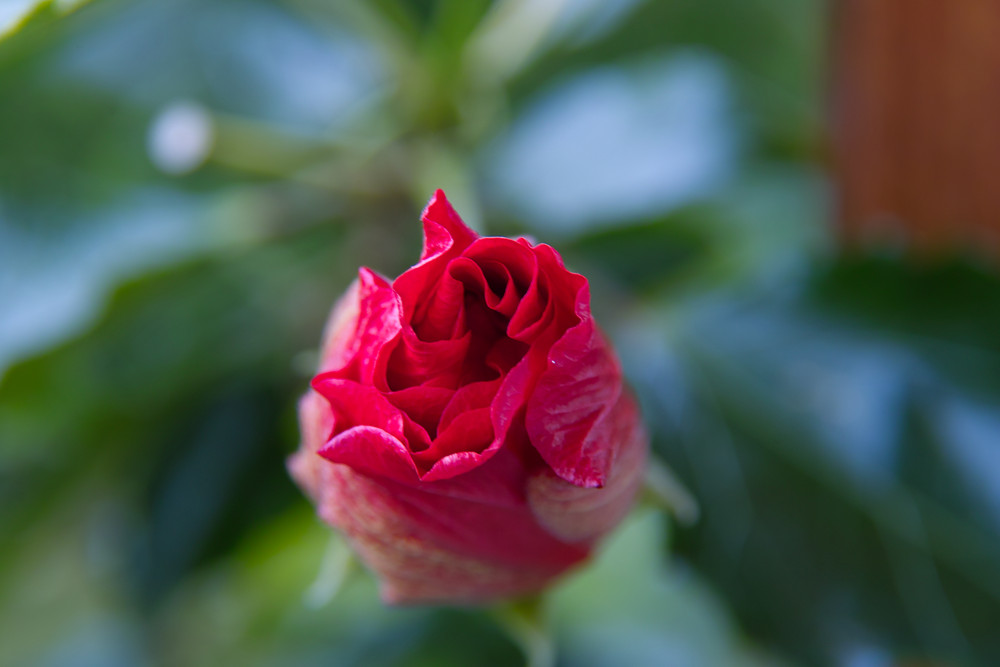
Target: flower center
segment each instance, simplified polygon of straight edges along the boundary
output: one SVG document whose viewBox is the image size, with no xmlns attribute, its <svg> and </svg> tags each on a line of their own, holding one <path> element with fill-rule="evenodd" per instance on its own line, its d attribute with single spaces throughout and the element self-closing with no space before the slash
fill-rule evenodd
<svg viewBox="0 0 1000 667">
<path fill-rule="evenodd" d="M 389 397 L 426 435 L 416 432 L 410 442 L 415 450 L 428 447 L 448 424 L 448 406 L 455 401 L 469 401 L 471 396 L 488 406 L 502 379 L 524 356 L 529 348 L 527 343 L 512 339 L 507 334 L 510 323 L 530 284 L 524 275 L 518 275 L 502 263 L 494 260 L 475 261 L 466 256 L 452 260 L 421 306 L 408 313 L 408 325 L 388 360 L 386 380 L 390 391 Z M 480 443 L 470 443 L 470 448 L 477 448 Z"/>
</svg>

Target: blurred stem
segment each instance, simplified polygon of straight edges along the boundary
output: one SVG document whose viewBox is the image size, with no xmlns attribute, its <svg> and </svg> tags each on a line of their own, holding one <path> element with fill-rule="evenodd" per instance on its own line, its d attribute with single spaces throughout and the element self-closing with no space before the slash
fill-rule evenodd
<svg viewBox="0 0 1000 667">
<path fill-rule="evenodd" d="M 349 579 L 357 570 L 355 558 L 344 538 L 334 533 L 324 554 L 317 577 L 304 595 L 304 603 L 311 608 L 319 608 L 328 604 L 333 600 Z"/>
<path fill-rule="evenodd" d="M 492 615 L 514 641 L 520 646 L 526 657 L 526 667 L 554 667 L 556 654 L 555 644 L 547 617 L 545 599 L 541 594 L 503 604 L 493 609 Z"/>
<path fill-rule="evenodd" d="M 377 113 L 372 113 L 365 123 L 341 137 L 303 135 L 287 131 L 271 124 L 230 115 L 212 113 L 214 140 L 209 160 L 219 166 L 261 176 L 284 179 L 326 191 L 341 193 L 365 189 L 365 181 L 378 181 L 381 185 L 380 192 L 384 192 L 392 174 L 380 172 L 374 158 L 399 138 L 399 130 Z M 407 156 L 397 155 L 400 160 Z"/>
<path fill-rule="evenodd" d="M 654 456 L 648 461 L 642 499 L 647 503 L 671 514 L 683 525 L 692 525 L 698 520 L 700 513 L 698 503 L 669 467 Z"/>
<path fill-rule="evenodd" d="M 529 0 L 503 0 L 496 3 L 469 40 L 467 45 L 466 60 L 470 71 L 488 71 L 503 80 L 511 78 L 525 68 L 539 52 L 546 39 L 554 28 L 566 4 L 565 0 L 547 0 L 540 2 Z"/>
<path fill-rule="evenodd" d="M 268 123 L 212 111 L 211 118 L 215 138 L 211 156 L 213 160 L 219 163 L 269 175 L 283 175 L 325 156 L 343 149 L 343 145 L 326 139 L 287 131 Z"/>
</svg>

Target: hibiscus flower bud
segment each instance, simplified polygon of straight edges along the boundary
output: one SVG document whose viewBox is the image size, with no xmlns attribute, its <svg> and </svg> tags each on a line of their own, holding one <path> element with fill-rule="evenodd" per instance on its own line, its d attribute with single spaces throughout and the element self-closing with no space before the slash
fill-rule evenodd
<svg viewBox="0 0 1000 667">
<path fill-rule="evenodd" d="M 586 558 L 596 542 L 626 515 L 642 478 L 648 443 L 634 400 L 624 386 L 619 362 L 590 315 L 588 280 L 566 269 L 554 248 L 520 239 L 480 237 L 465 225 L 439 190 L 423 212 L 424 246 L 420 262 L 391 282 L 365 268 L 335 307 L 325 333 L 319 372 L 299 407 L 303 444 L 290 461 L 291 474 L 315 503 L 322 519 L 343 532 L 366 565 L 378 576 L 385 602 L 480 602 L 538 591 L 557 575 Z"/>
</svg>

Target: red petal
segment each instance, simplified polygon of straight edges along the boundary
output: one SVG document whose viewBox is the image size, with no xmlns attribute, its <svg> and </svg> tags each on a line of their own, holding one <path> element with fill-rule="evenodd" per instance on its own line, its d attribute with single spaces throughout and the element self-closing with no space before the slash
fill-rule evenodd
<svg viewBox="0 0 1000 667">
<path fill-rule="evenodd" d="M 486 293 L 488 306 L 508 318 L 512 316 L 522 295 L 517 283 L 511 273 L 509 267 L 496 261 L 481 261 L 480 265 L 488 284 L 496 282 L 504 285 L 503 292 L 495 292 L 491 289 Z"/>
<path fill-rule="evenodd" d="M 336 432 L 341 432 L 355 426 L 374 426 L 386 431 L 396 438 L 404 439 L 403 416 L 399 409 L 393 405 L 375 388 L 323 374 L 313 379 L 312 387 L 326 399 L 333 411 Z"/>
<path fill-rule="evenodd" d="M 336 303 L 328 318 L 323 330 L 319 372 L 340 369 L 349 363 L 357 349 L 354 338 L 360 313 L 359 279 L 355 279 Z"/>
<path fill-rule="evenodd" d="M 508 317 L 512 314 L 519 296 L 516 287 L 506 266 L 497 262 L 487 262 L 486 265 L 490 272 L 490 277 L 487 276 L 482 265 L 467 257 L 458 257 L 450 263 L 447 271 L 448 281 L 462 286 L 462 296 L 469 292 L 482 298 L 484 303 L 490 308 Z"/>
<path fill-rule="evenodd" d="M 300 428 L 302 437 L 301 447 L 288 460 L 288 468 L 293 477 L 315 502 L 321 498 L 322 479 L 319 465 L 327 465 L 317 457 L 316 453 L 331 437 L 333 430 L 333 416 L 326 400 L 314 391 L 310 390 L 300 399 L 298 408 Z"/>
<path fill-rule="evenodd" d="M 424 227 L 424 242 L 421 258 L 422 262 L 432 257 L 440 255 L 450 250 L 458 254 L 479 237 L 477 233 L 466 225 L 447 199 L 443 190 L 437 189 L 420 217 Z"/>
<path fill-rule="evenodd" d="M 411 324 L 421 340 L 428 341 L 446 340 L 460 336 L 465 333 L 465 319 L 464 315 L 465 299 L 465 286 L 463 282 L 451 276 L 449 271 L 445 271 L 436 286 L 423 302 L 415 306 Z M 462 259 L 458 258 L 449 263 L 449 268 Z"/>
<path fill-rule="evenodd" d="M 377 477 L 382 477 L 405 483 L 413 483 L 418 481 L 418 472 L 405 444 L 391 434 L 375 426 L 356 426 L 341 433 L 319 450 L 319 455 L 331 462 L 346 465 L 361 473 Z"/>
<path fill-rule="evenodd" d="M 361 268 L 356 286 L 352 286 L 341 300 L 348 299 L 342 306 L 347 312 L 340 314 L 341 304 L 336 307 L 333 321 L 343 317 L 344 321 L 333 324 L 324 347 L 324 359 L 320 367 L 325 371 L 316 377 L 333 376 L 352 380 L 366 384 L 374 384 L 378 358 L 386 344 L 397 336 L 401 329 L 401 304 L 391 285 L 383 278 L 367 268 Z"/>
<path fill-rule="evenodd" d="M 500 597 L 521 595 L 540 589 L 549 579 L 581 560 L 589 552 L 589 544 L 568 544 L 555 538 L 539 525 L 524 498 L 524 471 L 518 458 L 502 450 L 486 464 L 453 479 L 416 485 L 395 483 L 382 477 L 370 477 L 336 465 L 329 479 L 334 488 L 321 507 L 321 515 L 346 533 L 365 562 L 378 574 L 384 599 L 396 603 L 481 603 Z"/>
<path fill-rule="evenodd" d="M 525 417 L 525 425 L 533 446 L 559 477 L 577 486 L 594 487 L 603 486 L 621 444 L 612 438 L 613 425 L 609 417 L 622 391 L 621 372 L 616 360 L 589 315 L 589 291 L 585 283 L 577 297 L 577 311 L 582 320 L 554 344 L 549 352 L 546 368 L 539 379 L 529 400 Z"/>
<path fill-rule="evenodd" d="M 616 406 L 606 416 L 610 427 L 606 434 L 608 440 L 619 444 L 620 452 L 603 488 L 584 488 L 568 484 L 549 469 L 542 470 L 529 480 L 527 491 L 528 501 L 541 524 L 557 537 L 568 542 L 576 542 L 594 539 L 611 530 L 626 514 L 642 481 L 647 447 L 647 439 L 633 398 L 627 391 L 622 393 Z"/>
<path fill-rule="evenodd" d="M 389 385 L 392 389 L 399 390 L 409 387 L 427 384 L 440 387 L 453 388 L 457 386 L 472 338 L 468 332 L 459 339 L 428 342 L 418 339 L 412 329 L 408 328 L 404 330 L 401 342 L 392 353 L 387 373 Z"/>
<path fill-rule="evenodd" d="M 448 388 L 420 385 L 385 394 L 388 400 L 417 423 L 432 437 L 437 433 L 438 425 L 441 420 L 443 412 L 456 393 L 453 389 Z M 410 441 L 411 449 L 417 451 L 416 443 Z"/>
<path fill-rule="evenodd" d="M 437 190 L 422 214 L 422 219 L 424 230 L 424 246 L 420 261 L 397 278 L 393 284 L 407 310 L 405 315 L 408 319 L 413 317 L 412 309 L 425 300 L 429 291 L 435 288 L 449 261 L 462 253 L 478 236 L 474 231 L 467 227 L 452 207 L 441 190 Z"/>
<path fill-rule="evenodd" d="M 440 429 L 444 430 L 448 428 L 452 421 L 465 412 L 490 407 L 493 399 L 496 395 L 501 383 L 501 379 L 477 382 L 463 386 L 454 393 L 450 400 L 444 408 L 440 418 Z"/>
<path fill-rule="evenodd" d="M 479 264 L 484 266 L 489 263 L 500 263 L 506 267 L 519 290 L 523 294 L 534 279 L 537 268 L 537 263 L 531 249 L 510 239 L 499 237 L 487 237 L 479 239 L 465 250 L 464 255 Z"/>
<path fill-rule="evenodd" d="M 479 467 L 497 452 L 498 447 L 491 447 L 481 452 L 461 451 L 446 456 L 437 461 L 428 472 L 421 476 L 421 482 L 435 482 L 448 480 Z"/>
<path fill-rule="evenodd" d="M 490 419 L 489 407 L 460 413 L 447 427 L 443 428 L 429 448 L 421 452 L 413 454 L 414 461 L 429 470 L 446 457 L 456 454 L 479 454 L 490 446 L 493 441 L 493 429 Z"/>
</svg>

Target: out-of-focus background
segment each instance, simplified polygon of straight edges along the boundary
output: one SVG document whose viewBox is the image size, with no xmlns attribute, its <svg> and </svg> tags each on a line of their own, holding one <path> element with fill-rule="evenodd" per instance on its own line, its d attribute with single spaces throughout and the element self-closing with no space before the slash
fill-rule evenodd
<svg viewBox="0 0 1000 667">
<path fill-rule="evenodd" d="M 654 436 L 654 448 L 698 501 L 701 516 L 689 526 L 653 509 L 638 509 L 591 566 L 553 591 L 550 613 L 559 666 L 830 665 L 1000 665 L 1000 281 L 996 267 L 1000 209 L 1000 3 L 932 0 L 114 0 L 0 1 L 0 665 L 518 665 L 525 658 L 487 610 L 383 609 L 367 574 L 349 577 L 334 597 L 341 550 L 285 473 L 284 458 L 296 446 L 295 402 L 307 385 L 324 316 L 361 264 L 394 276 L 419 255 L 419 210 L 436 187 L 443 188 L 469 223 L 488 234 L 529 234 L 560 249 L 571 268 L 590 276 L 597 317 L 616 343 Z"/>
</svg>

